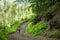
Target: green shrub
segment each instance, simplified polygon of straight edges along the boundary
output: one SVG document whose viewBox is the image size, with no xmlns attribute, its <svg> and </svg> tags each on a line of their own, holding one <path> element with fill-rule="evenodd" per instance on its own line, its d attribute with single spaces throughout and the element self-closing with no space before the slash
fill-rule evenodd
<svg viewBox="0 0 60 40">
<path fill-rule="evenodd" d="M 17 21 L 12 24 L 11 27 L 8 28 L 8 33 L 16 32 L 22 23 L 26 21 L 24 20 L 25 21 L 19 20 L 21 21 Z"/>
<path fill-rule="evenodd" d="M 0 36 L 0 40 L 8 40 L 6 36 L 2 35 L 4 36 Z"/>
<path fill-rule="evenodd" d="M 29 23 L 26 29 L 26 33 L 31 33 L 33 27 L 32 23 L 33 22 Z"/>
<path fill-rule="evenodd" d="M 37 15 L 37 14 L 33 15 L 29 18 L 30 23 L 31 22 L 34 21 L 34 20 Z"/>
<path fill-rule="evenodd" d="M 55 29 L 51 30 L 53 31 L 49 31 L 46 33 L 48 37 L 52 38 L 56 38 L 60 37 L 60 31 Z"/>
<path fill-rule="evenodd" d="M 26 29 L 26 33 L 30 34 L 34 36 L 37 36 L 43 33 L 44 31 L 48 26 L 48 24 L 44 22 L 40 22 L 35 25 L 32 25 L 32 23 L 28 24 L 27 28 Z"/>
<path fill-rule="evenodd" d="M 7 34 L 6 26 L 5 26 L 0 23 L 0 40 L 8 40 L 6 36 Z"/>
<path fill-rule="evenodd" d="M 59 2 L 54 5 L 48 8 L 46 12 L 47 14 L 50 13 L 51 13 L 59 9 L 60 9 L 58 5 L 59 3 L 60 5 L 60 2 Z"/>
<path fill-rule="evenodd" d="M 7 35 L 10 33 L 16 32 L 22 23 L 26 21 L 27 20 L 19 20 L 21 21 L 16 21 L 10 26 L 12 27 L 5 26 L 0 23 L 0 40 L 8 40 Z"/>
</svg>

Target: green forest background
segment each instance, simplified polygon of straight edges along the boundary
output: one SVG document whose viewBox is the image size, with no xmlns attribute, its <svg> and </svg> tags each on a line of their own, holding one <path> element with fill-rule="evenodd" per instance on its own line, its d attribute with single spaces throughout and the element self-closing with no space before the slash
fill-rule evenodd
<svg viewBox="0 0 60 40">
<path fill-rule="evenodd" d="M 43 36 L 47 37 L 52 38 L 60 39 L 60 0 L 15 0 L 12 2 L 11 0 L 11 4 L 8 0 L 0 0 L 0 40 L 8 40 L 7 34 L 8 36 L 8 34 L 16 32 L 20 26 L 21 25 L 25 22 L 28 21 L 29 22 L 28 26 L 27 26 L 25 31 L 27 35 L 31 35 L 35 37 L 36 36 Z"/>
</svg>

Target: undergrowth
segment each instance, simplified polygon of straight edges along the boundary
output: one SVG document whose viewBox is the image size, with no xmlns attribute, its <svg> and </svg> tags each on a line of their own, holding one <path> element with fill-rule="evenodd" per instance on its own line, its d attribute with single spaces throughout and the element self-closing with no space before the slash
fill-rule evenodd
<svg viewBox="0 0 60 40">
<path fill-rule="evenodd" d="M 44 30 L 48 27 L 48 24 L 44 22 L 40 22 L 35 25 L 34 25 L 31 23 L 33 22 L 29 23 L 26 29 L 26 33 L 29 34 L 34 35 L 32 36 L 37 36 L 42 34 L 43 32 L 44 34 Z"/>
<path fill-rule="evenodd" d="M 7 35 L 11 33 L 16 32 L 22 23 L 26 21 L 27 20 L 19 20 L 21 21 L 17 21 L 12 24 L 11 27 L 5 26 L 0 23 L 0 40 L 8 40 Z"/>
<path fill-rule="evenodd" d="M 7 37 L 7 32 L 6 27 L 8 26 L 3 26 L 0 22 L 0 40 L 8 40 Z"/>
</svg>

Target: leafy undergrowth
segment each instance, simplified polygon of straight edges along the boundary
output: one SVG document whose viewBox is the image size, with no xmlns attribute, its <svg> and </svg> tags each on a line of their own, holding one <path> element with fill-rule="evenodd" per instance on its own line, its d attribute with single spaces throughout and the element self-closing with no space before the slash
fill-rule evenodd
<svg viewBox="0 0 60 40">
<path fill-rule="evenodd" d="M 18 21 L 16 21 L 15 23 L 14 21 L 14 25 L 13 23 L 9 29 L 8 27 L 8 33 L 15 32 L 18 28 L 22 22 Z"/>
<path fill-rule="evenodd" d="M 6 32 L 8 31 L 4 28 L 7 26 L 3 26 L 0 22 L 0 40 L 8 40 L 6 35 L 8 34 Z"/>
<path fill-rule="evenodd" d="M 36 36 L 43 34 L 45 29 L 48 27 L 48 24 L 44 22 L 40 22 L 35 25 L 34 25 L 31 23 L 33 22 L 29 23 L 26 29 L 26 33 L 31 35 Z"/>
<path fill-rule="evenodd" d="M 38 14 L 35 14 L 28 19 L 30 20 L 28 21 L 33 22 L 35 18 L 37 15 Z"/>
<path fill-rule="evenodd" d="M 12 24 L 11 27 L 5 26 L 1 24 L 0 25 L 0 40 L 8 40 L 7 35 L 11 33 L 16 32 L 22 23 L 26 21 L 27 20 L 19 20 L 21 21 L 17 21 Z"/>
<path fill-rule="evenodd" d="M 52 29 L 54 30 L 50 30 L 44 33 L 46 34 L 42 35 L 50 38 L 54 38 L 59 39 L 60 37 L 60 31 L 56 29 Z"/>
<path fill-rule="evenodd" d="M 59 2 L 54 5 L 48 8 L 46 11 L 47 14 L 55 12 L 55 11 L 60 9 L 59 6 L 60 2 Z"/>
<path fill-rule="evenodd" d="M 7 32 L 10 33 L 16 32 L 18 29 L 18 27 L 19 29 L 22 24 L 23 23 L 27 20 L 19 20 L 21 21 L 17 21 L 12 24 L 10 28 L 9 27 Z"/>
</svg>

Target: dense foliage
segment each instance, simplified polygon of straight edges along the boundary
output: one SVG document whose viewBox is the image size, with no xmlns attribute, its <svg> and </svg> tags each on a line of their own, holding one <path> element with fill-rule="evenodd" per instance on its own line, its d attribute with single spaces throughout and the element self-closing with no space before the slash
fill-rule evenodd
<svg viewBox="0 0 60 40">
<path fill-rule="evenodd" d="M 60 12 L 59 12 L 60 11 L 60 0 L 31 0 L 29 1 L 31 3 L 31 6 L 29 6 L 29 8 L 32 8 L 33 13 L 36 13 L 38 15 L 33 19 L 33 24 L 31 23 L 31 24 L 29 24 L 29 26 L 26 28 L 26 31 L 27 33 L 34 35 L 35 33 L 37 33 L 36 35 L 39 35 L 40 34 L 40 31 L 37 30 L 38 32 L 36 32 L 36 30 L 34 31 L 33 27 L 35 28 L 35 25 L 38 24 L 39 22 L 44 21 L 44 22 L 47 22 L 49 26 L 47 27 L 47 32 L 45 31 L 44 32 L 46 32 L 46 33 L 44 33 L 45 36 L 51 36 L 52 38 L 60 38 L 59 36 L 60 36 L 59 34 L 60 32 L 59 29 L 60 29 L 60 18 L 59 17 L 60 17 Z M 30 26 L 33 26 L 33 27 Z M 38 26 L 37 26 L 38 29 Z M 56 30 L 58 30 L 56 31 Z M 42 34 L 42 32 L 41 33 Z M 52 32 L 54 32 L 52 33 Z M 44 26 L 44 25 L 43 25 Z M 41 26 L 40 26 L 41 27 Z M 41 29 L 42 30 L 42 29 Z M 33 31 L 32 31 L 33 30 Z M 52 30 L 52 31 L 51 31 Z M 31 31 L 32 31 L 32 32 Z M 34 32 L 33 31 L 34 31 Z M 30 32 L 31 32 L 31 33 Z M 57 32 L 57 33 L 56 33 Z M 39 33 L 39 34 L 38 33 Z"/>
<path fill-rule="evenodd" d="M 31 23 L 27 26 L 26 31 L 26 33 L 28 33 L 34 36 L 41 35 L 48 26 L 48 24 L 43 22 L 41 22 L 37 23 L 36 25 L 34 25 Z"/>
<path fill-rule="evenodd" d="M 29 21 L 30 22 L 26 28 L 26 33 L 34 36 L 42 35 L 42 34 L 46 36 L 56 38 L 60 38 L 60 34 L 59 36 L 60 30 L 60 0 L 11 0 L 13 1 L 9 0 L 0 0 L 0 40 L 8 40 L 7 37 L 8 34 L 15 32 L 19 29 L 17 28 L 20 28 L 20 25 L 26 21 Z M 48 29 L 47 32 L 44 30 Z M 51 32 L 51 30 L 52 30 L 52 31 Z M 53 33 L 52 34 L 52 32 L 53 32 Z"/>
</svg>

